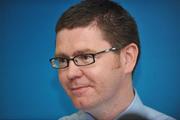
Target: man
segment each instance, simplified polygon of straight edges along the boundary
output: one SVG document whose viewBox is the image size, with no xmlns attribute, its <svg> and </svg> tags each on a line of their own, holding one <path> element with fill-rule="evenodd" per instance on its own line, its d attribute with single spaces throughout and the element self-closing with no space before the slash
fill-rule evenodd
<svg viewBox="0 0 180 120">
<path fill-rule="evenodd" d="M 55 57 L 49 60 L 53 67 L 59 69 L 59 78 L 62 85 L 74 104 L 80 111 L 69 116 L 61 118 L 60 120 L 101 120 L 134 119 L 161 120 L 173 120 L 173 118 L 150 108 L 144 105 L 143 104 L 138 96 L 137 92 L 133 89 L 132 82 L 132 75 L 138 60 L 140 52 L 140 45 L 137 28 L 135 21 L 126 10 L 112 1 L 104 0 L 85 0 L 87 1 L 82 1 L 78 4 L 73 6 L 64 13 L 59 20 L 56 27 L 56 46 Z"/>
</svg>

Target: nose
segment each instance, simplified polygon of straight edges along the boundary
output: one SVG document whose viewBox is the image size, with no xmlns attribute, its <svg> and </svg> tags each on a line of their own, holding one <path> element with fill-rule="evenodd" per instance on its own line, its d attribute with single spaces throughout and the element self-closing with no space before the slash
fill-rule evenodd
<svg viewBox="0 0 180 120">
<path fill-rule="evenodd" d="M 81 77 L 83 74 L 82 70 L 77 66 L 75 64 L 73 61 L 69 61 L 69 66 L 67 70 L 67 78 L 70 80 L 74 80 Z"/>
</svg>

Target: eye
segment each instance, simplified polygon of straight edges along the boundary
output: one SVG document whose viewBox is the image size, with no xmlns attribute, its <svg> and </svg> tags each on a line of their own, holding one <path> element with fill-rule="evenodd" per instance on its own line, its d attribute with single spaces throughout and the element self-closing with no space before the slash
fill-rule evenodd
<svg viewBox="0 0 180 120">
<path fill-rule="evenodd" d="M 94 61 L 93 56 L 92 54 L 83 54 L 85 55 L 81 55 L 77 56 L 75 60 L 76 64 L 81 65 L 86 65 L 92 63 Z"/>
<path fill-rule="evenodd" d="M 80 55 L 78 58 L 85 61 L 86 60 L 92 59 L 93 57 L 93 56 L 89 54 L 84 54 L 86 55 Z"/>
<path fill-rule="evenodd" d="M 65 58 L 59 57 L 58 60 L 59 63 L 62 64 L 67 63 L 67 59 Z"/>
</svg>

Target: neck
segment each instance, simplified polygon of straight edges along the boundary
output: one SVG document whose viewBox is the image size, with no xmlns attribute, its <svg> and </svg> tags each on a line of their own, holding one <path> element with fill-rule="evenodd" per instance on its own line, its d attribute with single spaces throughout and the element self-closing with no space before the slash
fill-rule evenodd
<svg viewBox="0 0 180 120">
<path fill-rule="evenodd" d="M 128 84 L 119 90 L 119 94 L 113 97 L 111 100 L 107 101 L 100 106 L 98 106 L 98 107 L 91 110 L 86 111 L 91 114 L 91 115 L 95 117 L 96 120 L 112 120 L 119 114 L 125 110 L 129 106 L 132 101 L 134 97 L 134 94 L 131 80 L 127 82 L 129 83 Z"/>
</svg>

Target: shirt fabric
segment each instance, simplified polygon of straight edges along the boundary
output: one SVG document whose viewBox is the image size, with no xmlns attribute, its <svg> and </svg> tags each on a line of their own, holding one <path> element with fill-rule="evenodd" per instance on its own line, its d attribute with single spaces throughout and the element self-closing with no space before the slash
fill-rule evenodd
<svg viewBox="0 0 180 120">
<path fill-rule="evenodd" d="M 134 120 L 175 120 L 175 119 L 169 116 L 164 114 L 164 113 L 159 112 L 149 107 L 144 105 L 140 99 L 136 91 L 135 92 L 135 96 L 133 100 L 126 110 L 120 113 L 119 114 L 114 120 L 129 120 L 127 119 Z M 91 115 L 83 111 L 79 111 L 79 112 L 72 114 L 73 115 L 63 117 L 58 120 L 96 120 Z"/>
</svg>

